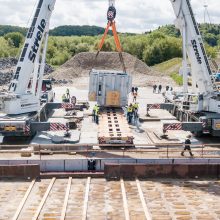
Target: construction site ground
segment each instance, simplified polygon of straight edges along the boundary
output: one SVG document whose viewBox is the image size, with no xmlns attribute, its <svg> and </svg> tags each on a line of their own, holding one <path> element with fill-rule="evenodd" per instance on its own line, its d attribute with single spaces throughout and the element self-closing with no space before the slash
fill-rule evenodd
<svg viewBox="0 0 220 220">
<path fill-rule="evenodd" d="M 72 130 L 71 133 L 72 133 L 71 137 L 72 141 L 79 139 L 77 147 L 73 147 L 66 154 L 60 153 L 61 154 L 53 153 L 44 155 L 34 154 L 27 160 L 52 159 L 61 159 L 84 158 L 92 157 L 101 158 L 118 158 L 122 157 L 127 158 L 138 158 L 142 159 L 151 158 L 181 158 L 180 153 L 183 147 L 174 145 L 183 143 L 189 132 L 181 131 L 169 131 L 168 134 L 169 140 L 159 138 L 162 134 L 162 126 L 164 122 L 176 122 L 175 118 L 168 112 L 164 110 L 151 110 L 150 113 L 151 117 L 144 122 L 140 124 L 140 129 L 133 125 L 129 125 L 134 137 L 134 147 L 127 148 L 125 147 L 103 148 L 98 146 L 97 134 L 98 130 L 98 126 L 93 122 L 91 114 L 95 103 L 90 101 L 90 108 L 83 112 L 84 116 L 80 126 L 80 130 Z M 202 144 L 219 143 L 219 138 L 205 137 L 203 139 L 199 139 L 194 138 L 192 142 L 196 146 L 192 148 L 195 158 L 208 157 L 214 158 L 220 156 L 219 147 L 206 146 L 204 149 L 201 148 Z M 137 100 L 140 106 L 139 111 L 141 117 L 146 119 L 146 103 L 160 103 L 164 101 L 162 95 L 163 94 L 153 94 L 151 87 L 144 87 L 139 89 Z M 65 131 L 55 131 L 51 132 L 40 132 L 33 140 L 29 141 L 31 145 L 40 146 L 35 148 L 35 150 L 52 150 L 56 151 L 56 146 L 49 147 L 44 145 L 50 144 L 54 145 L 50 139 L 54 136 L 58 136 L 62 137 Z M 11 152 L 9 148 L 3 148 L 0 152 L 0 159 L 3 160 L 10 158 L 11 159 L 23 159 L 19 151 Z M 70 89 L 70 94 L 76 96 L 78 100 L 88 100 L 88 90 L 83 90 L 79 88 L 71 87 L 67 87 Z M 65 110 L 61 109 L 54 112 L 49 120 L 57 120 L 62 123 L 66 123 L 66 119 L 63 118 Z M 66 87 L 55 87 L 56 101 L 60 101 L 63 93 L 68 88 Z M 19 143 L 17 148 L 24 148 L 24 144 Z M 160 144 L 164 145 L 160 147 L 154 147 Z M 65 144 L 63 144 L 63 151 L 65 151 Z M 132 102 L 132 97 L 130 94 L 130 102 Z M 189 157 L 188 152 L 184 156 Z M 11 143 L 16 145 L 16 141 Z M 33 150 L 32 146 L 29 150 Z M 174 88 L 177 90 L 180 88 Z M 85 145 L 89 145 L 86 148 Z"/>
<path fill-rule="evenodd" d="M 48 220 L 67 219 L 65 220 L 80 219 L 84 220 L 88 219 L 101 220 L 105 219 L 114 220 L 128 219 L 135 220 L 149 219 L 158 220 L 185 220 L 189 219 L 208 220 L 215 220 L 220 219 L 220 181 L 216 179 L 209 179 L 203 180 L 195 176 L 195 179 L 141 179 L 112 181 L 108 181 L 103 178 L 50 178 L 44 178 L 35 180 L 9 179 L 0 179 L 0 220 L 8 220 L 15 219 L 24 220 L 37 219 Z M 44 154 L 32 154 L 31 157 L 22 157 L 18 149 L 4 148 L 0 149 L 0 160 L 3 165 L 5 160 L 10 160 L 9 165 L 33 160 L 38 161 L 48 161 L 46 165 L 52 169 L 59 167 L 59 160 L 64 160 L 96 158 L 120 158 L 122 162 L 126 162 L 126 159 L 144 159 L 160 159 L 162 164 L 168 157 L 172 162 L 172 158 L 181 158 L 180 153 L 183 148 L 174 146 L 183 142 L 188 132 L 180 131 L 173 131 L 168 133 L 169 140 L 165 140 L 158 138 L 162 133 L 162 125 L 164 121 L 175 122 L 175 118 L 167 112 L 163 110 L 153 110 L 150 112 L 151 118 L 140 124 L 140 130 L 135 126 L 131 125 L 130 128 L 134 136 L 134 147 L 127 148 L 123 147 L 115 148 L 108 148 L 97 146 L 97 135 L 98 127 L 92 120 L 91 114 L 94 103 L 90 102 L 90 109 L 84 111 L 84 117 L 80 126 L 81 132 L 79 145 L 73 148 L 67 153 L 50 152 L 50 147 L 47 146 L 48 153 Z M 146 117 L 146 103 L 163 103 L 163 98 L 161 94 L 153 94 L 151 87 L 139 88 L 139 94 L 137 100 L 140 106 L 140 117 Z M 195 157 L 190 159 L 190 163 L 199 158 L 212 158 L 219 157 L 219 148 L 210 146 L 203 149 L 198 146 L 192 148 Z M 76 96 L 78 100 L 87 100 L 88 91 L 78 88 L 68 87 L 72 95 Z M 35 151 L 44 149 L 44 145 L 49 144 L 44 140 L 39 141 L 36 136 L 29 144 L 35 144 Z M 199 140 L 194 137 L 193 144 L 214 143 L 219 143 L 219 139 L 213 138 L 206 138 Z M 60 101 L 63 93 L 67 87 L 55 87 L 56 101 Z M 53 117 L 61 122 L 64 114 L 64 110 L 59 110 L 54 112 Z M 62 136 L 63 132 L 52 132 L 50 135 L 58 135 Z M 164 144 L 164 147 L 156 147 L 157 143 Z M 25 145 L 20 143 L 18 147 L 22 149 Z M 190 158 L 187 152 L 184 159 Z M 81 147 L 86 144 L 91 145 L 88 147 Z M 174 147 L 166 148 L 173 143 Z M 61 147 L 65 151 L 65 143 Z M 51 149 L 56 149 L 55 143 Z M 132 100 L 132 96 L 130 96 L 130 103 Z M 206 155 L 205 150 L 209 150 Z M 32 146 L 29 150 L 33 150 Z"/>
<path fill-rule="evenodd" d="M 198 180 L 194 179 L 190 180 L 178 179 L 155 179 L 139 180 L 139 179 L 127 181 L 122 179 L 119 181 L 108 181 L 104 179 L 97 179 L 89 177 L 85 179 L 56 179 L 56 178 L 36 180 L 0 180 L 0 220 L 7 220 L 15 219 L 24 220 L 28 220 L 32 219 L 53 220 L 63 219 L 70 220 L 76 219 L 103 220 L 103 219 L 116 220 L 128 219 L 135 220 L 149 219 L 158 220 L 169 220 L 173 219 L 178 220 L 215 220 L 220 219 L 220 195 L 220 180 Z"/>
</svg>

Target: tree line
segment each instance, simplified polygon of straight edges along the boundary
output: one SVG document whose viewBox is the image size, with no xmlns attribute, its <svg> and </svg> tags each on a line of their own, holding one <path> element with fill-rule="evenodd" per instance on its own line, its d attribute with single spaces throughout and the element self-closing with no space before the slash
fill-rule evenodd
<svg viewBox="0 0 220 220">
<path fill-rule="evenodd" d="M 182 57 L 182 40 L 180 36 L 180 32 L 172 25 L 165 25 L 167 26 L 160 27 L 156 30 L 142 34 L 119 34 L 124 51 L 133 55 L 140 59 L 150 66 L 166 61 L 175 57 Z M 81 32 L 74 31 L 70 26 L 61 26 L 51 31 L 54 35 L 58 35 L 62 32 L 63 36 L 50 36 L 48 45 L 47 58 L 48 63 L 55 66 L 60 66 L 70 58 L 76 54 L 82 52 L 90 52 L 97 51 L 100 40 L 105 30 L 94 26 L 85 26 L 81 27 Z M 8 32 L 0 37 L 0 57 L 13 57 L 18 56 L 22 48 L 25 37 L 25 31 L 21 27 L 21 31 L 13 29 L 13 32 Z M 200 28 L 208 55 L 214 58 L 216 55 L 220 45 L 220 25 L 201 24 Z M 103 47 L 103 51 L 115 51 L 116 49 L 113 38 L 110 33 Z M 65 36 L 68 35 L 80 35 L 82 32 L 85 35 L 93 35 L 91 36 Z M 0 25 L 0 34 L 2 29 Z M 94 28 L 97 32 L 93 32 Z"/>
</svg>

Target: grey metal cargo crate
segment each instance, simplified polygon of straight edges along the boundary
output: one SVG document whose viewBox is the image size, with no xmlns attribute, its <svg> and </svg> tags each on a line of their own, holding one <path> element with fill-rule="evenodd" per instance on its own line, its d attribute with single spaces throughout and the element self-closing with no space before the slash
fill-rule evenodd
<svg viewBox="0 0 220 220">
<path fill-rule="evenodd" d="M 122 107 L 127 105 L 128 103 L 128 94 L 130 93 L 132 85 L 132 79 L 130 75 L 126 73 L 121 72 L 112 70 L 95 70 L 93 69 L 90 73 L 89 99 L 91 101 L 97 101 L 98 105 L 108 107 L 106 106 L 118 107 Z"/>
</svg>

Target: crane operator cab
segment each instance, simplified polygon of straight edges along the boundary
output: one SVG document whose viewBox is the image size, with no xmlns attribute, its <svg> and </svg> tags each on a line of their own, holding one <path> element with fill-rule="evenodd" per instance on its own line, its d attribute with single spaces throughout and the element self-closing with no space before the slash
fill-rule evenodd
<svg viewBox="0 0 220 220">
<path fill-rule="evenodd" d="M 182 104 L 183 110 L 187 110 L 193 112 L 199 112 L 203 110 L 203 95 L 199 94 L 186 94 L 184 97 Z"/>
<path fill-rule="evenodd" d="M 49 79 L 43 79 L 42 82 L 41 100 L 41 104 L 44 103 L 53 102 L 54 98 L 54 93 L 52 89 L 52 81 Z"/>
</svg>

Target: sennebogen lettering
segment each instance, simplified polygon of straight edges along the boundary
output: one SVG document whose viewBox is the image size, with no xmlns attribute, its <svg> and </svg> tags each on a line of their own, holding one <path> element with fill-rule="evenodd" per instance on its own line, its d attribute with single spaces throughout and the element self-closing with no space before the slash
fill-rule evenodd
<svg viewBox="0 0 220 220">
<path fill-rule="evenodd" d="M 34 63 L 36 57 L 40 44 L 40 42 L 43 36 L 43 32 L 44 32 L 46 26 L 46 22 L 45 19 L 42 19 L 40 23 L 37 28 L 38 30 L 36 35 L 35 38 L 33 46 L 32 45 L 31 50 L 29 54 L 29 59 Z"/>
<path fill-rule="evenodd" d="M 202 59 L 199 53 L 199 52 L 196 40 L 192 40 L 191 42 L 196 56 L 197 62 L 200 64 L 202 64 Z"/>
</svg>

